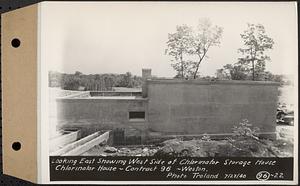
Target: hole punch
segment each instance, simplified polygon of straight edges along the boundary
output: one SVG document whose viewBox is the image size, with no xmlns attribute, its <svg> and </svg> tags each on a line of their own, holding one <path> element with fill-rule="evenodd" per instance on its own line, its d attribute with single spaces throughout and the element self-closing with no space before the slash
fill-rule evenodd
<svg viewBox="0 0 300 186">
<path fill-rule="evenodd" d="M 16 151 L 19 151 L 21 148 L 21 143 L 19 142 L 14 142 L 12 145 L 12 149 Z"/>
<path fill-rule="evenodd" d="M 19 47 L 21 43 L 19 39 L 15 38 L 11 41 L 11 45 L 15 48 L 18 48 Z"/>
</svg>

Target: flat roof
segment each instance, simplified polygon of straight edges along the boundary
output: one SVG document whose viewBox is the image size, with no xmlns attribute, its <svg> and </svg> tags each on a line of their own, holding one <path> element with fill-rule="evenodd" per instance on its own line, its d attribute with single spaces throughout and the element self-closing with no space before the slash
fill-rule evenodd
<svg viewBox="0 0 300 186">
<path fill-rule="evenodd" d="M 55 99 L 62 100 L 72 99 L 89 100 L 100 100 L 98 99 L 105 100 L 147 100 L 149 99 L 145 98 L 134 96 L 92 96 L 88 97 L 63 97 L 57 98 Z"/>
<path fill-rule="evenodd" d="M 279 86 L 280 84 L 281 83 L 270 81 L 252 81 L 246 80 L 248 81 L 240 80 L 203 80 L 195 79 L 190 80 L 178 79 L 154 79 L 150 80 L 147 80 L 147 83 L 160 84 L 196 84 L 205 85 L 222 84 L 226 84 L 245 85 L 272 85 Z"/>
<path fill-rule="evenodd" d="M 87 97 L 83 99 L 123 99 L 127 100 L 138 99 L 142 97 L 130 96 L 90 96 L 92 97 Z"/>
</svg>

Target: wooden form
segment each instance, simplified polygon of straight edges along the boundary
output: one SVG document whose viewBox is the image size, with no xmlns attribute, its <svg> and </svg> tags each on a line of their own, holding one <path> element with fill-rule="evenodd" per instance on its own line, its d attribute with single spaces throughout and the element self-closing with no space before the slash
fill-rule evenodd
<svg viewBox="0 0 300 186">
<path fill-rule="evenodd" d="M 50 139 L 50 152 L 56 151 L 57 150 L 62 146 L 69 144 L 77 140 L 78 138 L 79 131 L 72 131 L 74 132 L 70 132 L 67 134 L 59 136 L 53 139 Z"/>
<path fill-rule="evenodd" d="M 86 137 L 72 143 L 52 153 L 51 152 L 51 156 L 75 156 L 80 155 L 89 150 L 95 146 L 103 142 L 106 142 L 109 138 L 110 131 L 108 131 L 102 134 L 101 132 L 96 132 Z"/>
</svg>

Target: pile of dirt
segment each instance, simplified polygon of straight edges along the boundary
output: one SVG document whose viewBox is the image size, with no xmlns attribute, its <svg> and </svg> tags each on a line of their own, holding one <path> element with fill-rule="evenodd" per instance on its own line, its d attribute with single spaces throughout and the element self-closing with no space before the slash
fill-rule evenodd
<svg viewBox="0 0 300 186">
<path fill-rule="evenodd" d="M 152 145 L 136 146 L 113 147 L 106 145 L 100 145 L 96 146 L 87 152 L 82 155 L 105 156 L 147 156 L 180 157 L 250 157 L 293 157 L 293 145 L 290 141 L 281 139 L 277 140 L 257 140 L 249 138 L 239 139 L 235 139 L 229 138 L 225 140 L 207 140 L 197 139 L 191 140 L 173 139 L 162 142 L 159 146 Z"/>
<path fill-rule="evenodd" d="M 116 154 L 116 156 L 152 156 L 157 152 L 158 148 L 159 147 L 132 147 L 130 148 L 125 147 L 118 149 L 118 152 Z"/>
<path fill-rule="evenodd" d="M 103 156 L 152 156 L 156 153 L 159 148 L 158 146 L 150 146 L 152 145 L 146 146 L 134 146 L 118 147 L 104 146 L 98 145 L 96 146 L 85 153 L 83 155 Z"/>
<path fill-rule="evenodd" d="M 293 153 L 293 145 L 287 141 L 279 140 L 272 141 L 270 140 L 241 139 L 214 140 L 204 141 L 206 140 L 193 140 L 185 141 L 178 139 L 166 140 L 168 141 L 163 142 L 163 146 L 153 155 L 156 156 L 171 156 L 182 157 L 186 156 L 193 157 L 291 157 Z"/>
</svg>

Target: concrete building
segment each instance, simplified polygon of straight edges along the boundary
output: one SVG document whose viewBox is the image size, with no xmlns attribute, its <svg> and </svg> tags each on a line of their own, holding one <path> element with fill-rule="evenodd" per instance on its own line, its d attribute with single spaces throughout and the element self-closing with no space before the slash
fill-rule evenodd
<svg viewBox="0 0 300 186">
<path fill-rule="evenodd" d="M 59 128 L 66 129 L 73 128 L 80 129 L 84 136 L 99 130 L 113 130 L 116 141 L 125 141 L 125 143 L 134 143 L 145 142 L 154 138 L 160 138 L 174 136 L 200 136 L 204 134 L 223 137 L 232 134 L 232 128 L 244 119 L 248 119 L 253 125 L 260 128 L 261 135 L 274 138 L 275 134 L 276 121 L 275 121 L 278 92 L 278 84 L 273 82 L 237 81 L 211 81 L 189 80 L 161 79 L 151 79 L 151 69 L 143 69 L 143 76 L 144 82 L 141 92 L 128 93 L 116 92 L 85 92 L 79 96 L 77 95 L 57 99 Z"/>
</svg>

